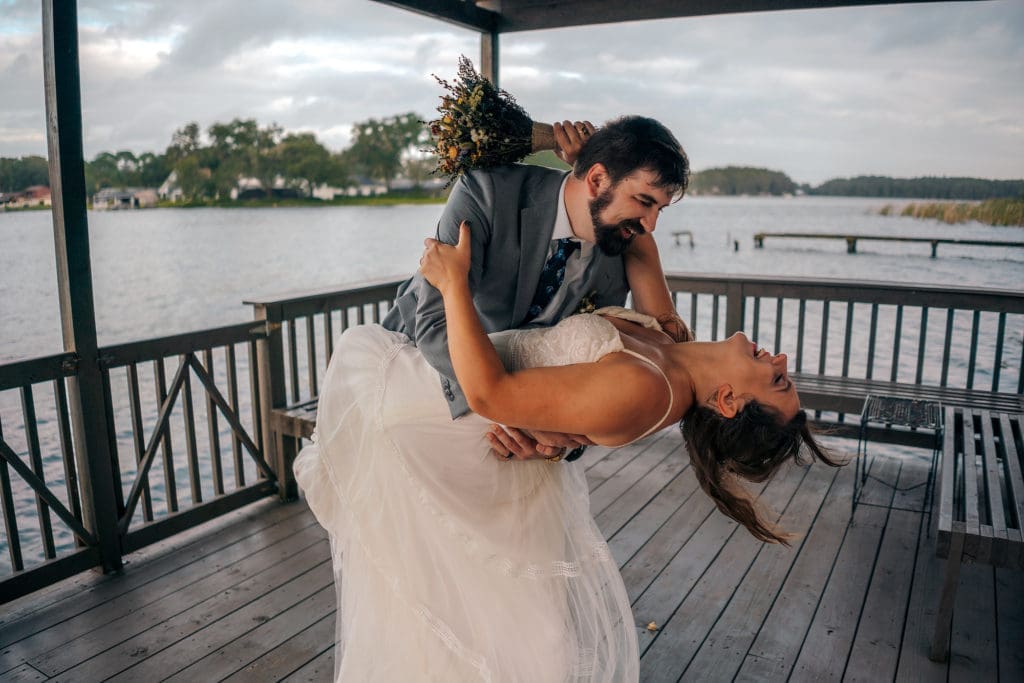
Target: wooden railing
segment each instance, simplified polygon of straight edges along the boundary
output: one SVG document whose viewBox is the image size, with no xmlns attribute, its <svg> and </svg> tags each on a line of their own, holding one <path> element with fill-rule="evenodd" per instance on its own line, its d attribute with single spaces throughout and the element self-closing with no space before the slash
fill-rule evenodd
<svg viewBox="0 0 1024 683">
<path fill-rule="evenodd" d="M 791 367 L 795 372 L 840 377 L 852 377 L 1019 394 L 1024 392 L 1024 292 L 821 279 L 671 274 L 666 276 L 680 315 L 689 322 L 698 339 L 719 340 L 741 329 L 767 348 L 788 353 Z M 314 398 L 331 352 L 332 338 L 348 325 L 378 321 L 389 308 L 399 279 L 367 283 L 350 289 L 322 291 L 250 301 L 258 319 L 270 322 L 270 370 L 277 392 L 273 408 Z"/>
<path fill-rule="evenodd" d="M 260 342 L 260 376 L 268 390 L 264 395 L 265 433 L 275 432 L 270 422 L 274 410 L 317 398 L 321 378 L 333 352 L 333 340 L 351 325 L 380 322 L 392 304 L 401 279 L 390 279 L 351 286 L 340 290 L 304 292 L 264 299 L 252 299 L 245 302 L 253 306 L 256 320 L 266 327 L 268 337 Z M 275 471 L 285 473 L 279 491 L 283 500 L 295 499 L 297 490 L 291 471 L 296 445 L 293 439 L 275 438 L 268 440 L 268 456 L 275 464 Z"/>
<path fill-rule="evenodd" d="M 113 482 L 91 482 L 66 387 L 77 379 L 79 359 L 69 352 L 0 366 L 0 486 L 8 567 L 0 569 L 0 603 L 101 563 L 100 530 L 95 524 L 97 506 L 112 506 L 118 552 L 127 553 L 275 492 L 285 501 L 297 495 L 289 465 L 295 453 L 295 440 L 272 438 L 274 411 L 316 398 L 337 336 L 349 326 L 380 321 L 391 305 L 400 279 L 394 278 L 350 287 L 251 300 L 257 322 L 102 348 L 99 353 Z M 806 377 L 858 378 L 997 393 L 1017 401 L 1024 390 L 1024 293 L 835 280 L 671 274 L 667 278 L 679 311 L 702 340 L 717 340 L 744 329 L 764 347 L 789 353 L 791 369 Z M 855 412 L 855 401 L 828 410 Z"/>
<path fill-rule="evenodd" d="M 681 315 L 690 322 L 698 338 L 714 340 L 744 329 L 763 346 L 789 354 L 791 370 L 827 376 L 852 377 L 1019 394 L 1024 392 L 1024 374 L 1021 361 L 1024 354 L 1024 292 L 1005 290 L 992 290 L 840 280 L 673 274 L 667 277 Z"/>
<path fill-rule="evenodd" d="M 102 563 L 95 510 L 100 506 L 114 507 L 119 553 L 126 554 L 277 491 L 277 476 L 264 460 L 261 387 L 256 358 L 257 344 L 267 336 L 263 325 L 245 324 L 102 348 L 99 354 L 107 426 L 113 481 L 89 482 L 88 455 L 73 434 L 73 406 L 69 405 L 66 383 L 76 381 L 79 362 L 75 354 L 65 353 L 0 366 L 0 491 L 6 535 L 6 571 L 0 572 L 0 603 Z M 108 492 L 97 500 L 96 492 Z"/>
</svg>

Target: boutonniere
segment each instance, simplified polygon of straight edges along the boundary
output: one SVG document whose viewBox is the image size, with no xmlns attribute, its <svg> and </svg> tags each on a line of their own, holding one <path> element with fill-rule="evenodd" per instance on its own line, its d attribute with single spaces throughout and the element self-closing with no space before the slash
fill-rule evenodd
<svg viewBox="0 0 1024 683">
<path fill-rule="evenodd" d="M 592 290 L 581 299 L 576 309 L 577 314 L 594 312 L 597 308 L 594 302 L 597 292 L 596 290 Z"/>
</svg>

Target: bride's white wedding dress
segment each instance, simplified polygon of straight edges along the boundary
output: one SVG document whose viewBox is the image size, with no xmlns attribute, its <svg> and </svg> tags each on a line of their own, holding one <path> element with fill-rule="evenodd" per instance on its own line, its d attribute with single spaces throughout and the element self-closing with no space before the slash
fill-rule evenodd
<svg viewBox="0 0 1024 683">
<path fill-rule="evenodd" d="M 319 522 L 330 532 L 339 606 L 335 677 L 347 681 L 607 681 L 615 683 L 638 680 L 638 649 L 631 609 L 618 568 L 592 518 L 583 466 L 542 460 L 501 462 L 491 454 L 485 435 L 490 421 L 473 413 L 452 421 L 435 372 L 403 335 L 368 324 L 347 330 L 339 340 L 323 383 L 314 442 L 302 450 L 294 464 L 297 480 Z M 506 365 L 513 369 L 594 361 L 624 348 L 615 326 L 597 315 L 578 315 L 550 328 L 493 335 Z"/>
</svg>

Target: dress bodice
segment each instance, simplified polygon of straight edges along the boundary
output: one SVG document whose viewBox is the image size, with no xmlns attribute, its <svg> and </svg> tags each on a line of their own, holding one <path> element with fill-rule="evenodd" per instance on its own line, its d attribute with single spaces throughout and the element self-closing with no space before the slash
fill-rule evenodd
<svg viewBox="0 0 1024 683">
<path fill-rule="evenodd" d="M 593 362 L 611 353 L 622 351 L 624 347 L 617 329 L 614 325 L 599 315 L 583 314 L 568 317 L 551 327 L 507 331 L 492 334 L 491 338 L 506 368 L 511 371 L 529 368 L 566 365 Z"/>
<path fill-rule="evenodd" d="M 489 335 L 506 369 L 512 371 L 538 367 L 546 367 L 595 362 L 611 353 L 624 352 L 655 368 L 666 382 L 669 400 L 665 414 L 640 436 L 636 437 L 634 441 L 645 437 L 657 429 L 670 413 L 673 402 L 673 389 L 664 372 L 656 363 L 640 354 L 625 348 L 618 329 L 603 316 L 613 316 L 659 330 L 661 329 L 653 317 L 620 307 L 606 307 L 589 314 L 580 314 L 568 317 L 551 327 L 510 330 Z"/>
</svg>

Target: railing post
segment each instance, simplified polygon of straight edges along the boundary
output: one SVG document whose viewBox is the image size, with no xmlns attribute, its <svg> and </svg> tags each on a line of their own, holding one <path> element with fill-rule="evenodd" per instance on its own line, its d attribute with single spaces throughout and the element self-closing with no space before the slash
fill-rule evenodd
<svg viewBox="0 0 1024 683">
<path fill-rule="evenodd" d="M 261 416 L 265 458 L 277 474 L 279 496 L 282 502 L 298 499 L 298 490 L 292 469 L 296 451 L 295 439 L 282 437 L 274 427 L 273 410 L 287 406 L 282 327 L 282 314 L 280 305 L 254 304 L 255 319 L 266 325 L 266 336 L 257 341 L 257 359 L 259 375 Z"/>
<path fill-rule="evenodd" d="M 744 317 L 744 306 L 745 304 L 744 287 L 742 282 L 731 281 L 727 283 L 726 294 L 726 328 L 725 332 L 726 338 L 734 333 L 743 329 Z"/>
<path fill-rule="evenodd" d="M 99 363 L 86 208 L 76 3 L 72 1 L 43 0 L 42 6 L 45 98 L 49 166 L 59 301 L 65 351 L 76 353 L 79 362 L 76 374 L 68 378 L 68 399 L 85 526 L 96 536 L 103 570 L 109 572 L 120 570 L 122 565 L 113 461 L 102 373 Z"/>
<path fill-rule="evenodd" d="M 485 31 L 480 34 L 481 63 L 481 68 L 480 73 L 492 83 L 496 88 L 499 87 L 498 75 L 499 67 L 499 34 L 495 31 Z"/>
</svg>

